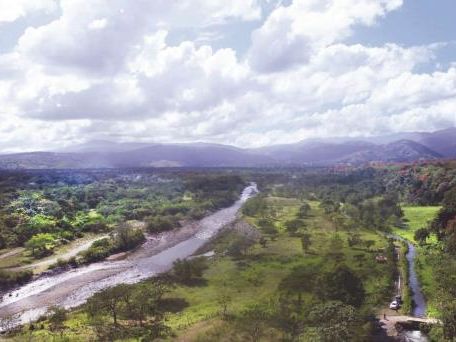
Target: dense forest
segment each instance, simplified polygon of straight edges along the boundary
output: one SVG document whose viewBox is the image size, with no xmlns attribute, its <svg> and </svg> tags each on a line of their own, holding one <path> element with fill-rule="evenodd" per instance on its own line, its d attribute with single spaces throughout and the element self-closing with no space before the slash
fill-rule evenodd
<svg viewBox="0 0 456 342">
<path fill-rule="evenodd" d="M 100 170 L 91 171 L 40 171 L 0 172 L 0 250 L 17 247 L 26 247 L 22 255 L 24 264 L 49 256 L 59 247 L 90 234 L 109 236 L 95 242 L 91 248 L 68 261 L 72 265 L 102 260 L 112 254 L 132 249 L 145 241 L 144 233 L 156 233 L 177 228 L 185 221 L 198 219 L 217 209 L 228 206 L 235 201 L 244 185 L 244 181 L 238 176 L 225 173 L 162 172 L 158 173 L 145 170 L 118 171 Z M 0 271 L 0 287 L 6 287 L 30 279 L 31 272 L 9 272 L 7 268 Z M 142 222 L 141 229 L 129 222 Z M 59 260 L 59 266 L 64 265 L 64 260 Z"/>
</svg>

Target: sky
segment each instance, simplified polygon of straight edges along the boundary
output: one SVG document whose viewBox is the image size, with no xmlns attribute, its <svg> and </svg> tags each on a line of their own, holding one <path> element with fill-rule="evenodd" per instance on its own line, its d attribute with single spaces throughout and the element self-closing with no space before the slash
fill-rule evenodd
<svg viewBox="0 0 456 342">
<path fill-rule="evenodd" d="M 0 152 L 51 150 L 95 140 L 107 140 L 121 142 L 206 142 L 248 147 L 297 142 L 305 139 L 343 136 L 360 137 L 408 131 L 431 131 L 456 126 L 456 1 L 450 0 L 99 0 L 0 0 Z"/>
</svg>

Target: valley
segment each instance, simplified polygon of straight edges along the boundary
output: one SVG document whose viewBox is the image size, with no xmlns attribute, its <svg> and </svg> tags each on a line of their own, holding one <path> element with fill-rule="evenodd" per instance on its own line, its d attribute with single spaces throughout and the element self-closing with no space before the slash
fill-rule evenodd
<svg viewBox="0 0 456 342">
<path fill-rule="evenodd" d="M 36 274 L 5 287 L 0 307 L 1 328 L 8 339 L 46 341 L 50 339 L 135 341 L 147 338 L 159 341 L 212 341 L 221 339 L 267 341 L 287 340 L 302 341 L 335 339 L 339 341 L 381 341 L 420 334 L 421 341 L 441 341 L 448 333 L 447 327 L 451 320 L 445 298 L 451 295 L 451 283 L 442 268 L 455 265 L 451 260 L 450 241 L 438 227 L 452 222 L 447 214 L 454 204 L 452 183 L 456 170 L 451 163 L 440 165 L 423 163 L 382 168 L 361 168 L 350 171 L 336 171 L 332 168 L 282 169 L 219 169 L 129 170 L 27 171 L 3 178 L 3 187 L 15 182 L 15 192 L 4 192 L 9 201 L 3 201 L 3 240 L 10 244 L 2 255 L 4 275 L 32 271 Z M 22 246 L 9 242 L 22 225 L 36 234 L 49 234 L 56 245 L 44 247 L 42 256 L 35 255 L 27 241 Z M 66 211 L 64 218 L 54 208 L 72 208 L 70 197 L 82 192 L 85 206 Z M 400 332 L 397 327 L 415 318 L 422 318 L 422 325 Z M 403 302 L 397 311 L 385 310 L 399 290 Z M 89 227 L 97 227 L 98 233 L 78 229 L 83 217 L 93 219 L 82 223 Z M 62 244 L 60 239 L 69 232 L 80 237 Z M 11 228 L 10 217 L 16 217 L 17 226 Z M 438 258 L 448 260 L 445 266 Z"/>
</svg>

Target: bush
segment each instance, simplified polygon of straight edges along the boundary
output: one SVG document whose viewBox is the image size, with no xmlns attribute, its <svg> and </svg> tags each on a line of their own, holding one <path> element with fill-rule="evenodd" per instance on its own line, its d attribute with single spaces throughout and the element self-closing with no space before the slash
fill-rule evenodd
<svg viewBox="0 0 456 342">
<path fill-rule="evenodd" d="M 52 234 L 46 233 L 41 233 L 34 236 L 26 242 L 25 247 L 32 252 L 33 257 L 43 257 L 47 255 L 52 254 L 52 250 L 53 250 L 57 242 L 56 238 Z"/>
<path fill-rule="evenodd" d="M 172 230 L 175 226 L 176 222 L 174 222 L 167 217 L 154 217 L 149 219 L 147 223 L 147 230 L 151 233 L 158 233 L 160 232 Z"/>
<path fill-rule="evenodd" d="M 95 241 L 87 251 L 81 252 L 81 257 L 82 255 L 83 262 L 87 263 L 99 261 L 103 260 L 111 254 L 113 246 L 112 242 L 109 238 L 106 238 Z"/>
<path fill-rule="evenodd" d="M 114 244 L 113 249 L 114 252 L 121 252 L 133 249 L 139 246 L 145 241 L 145 237 L 141 229 L 133 229 L 125 225 L 120 225 L 116 231 L 116 235 Z"/>
<path fill-rule="evenodd" d="M 5 290 L 11 287 L 19 284 L 20 285 L 25 283 L 31 279 L 33 275 L 32 271 L 26 271 L 14 272 L 10 271 L 0 270 L 0 288 L 1 290 Z"/>
<path fill-rule="evenodd" d="M 344 265 L 338 265 L 335 269 L 320 276 L 318 283 L 320 284 L 317 290 L 320 297 L 328 300 L 341 301 L 342 303 L 356 307 L 360 307 L 363 303 L 365 299 L 365 293 L 362 281 L 351 269 Z"/>
<path fill-rule="evenodd" d="M 67 260 L 61 259 L 57 259 L 57 262 L 49 266 L 49 269 L 63 268 L 72 267 L 77 267 L 78 265 L 78 263 L 76 257 L 71 257 L 71 258 Z"/>
<path fill-rule="evenodd" d="M 293 219 L 295 220 L 290 220 L 286 222 L 285 223 L 285 227 L 290 234 L 295 234 L 298 230 L 300 228 L 304 226 L 304 222 L 298 219 Z"/>
<path fill-rule="evenodd" d="M 178 259 L 178 260 L 174 262 L 173 267 L 172 273 L 176 280 L 182 283 L 189 283 L 193 280 L 202 278 L 203 273 L 208 267 L 207 263 L 205 258 L 201 257 L 200 258 L 196 258 L 188 260 L 182 260 Z"/>
</svg>

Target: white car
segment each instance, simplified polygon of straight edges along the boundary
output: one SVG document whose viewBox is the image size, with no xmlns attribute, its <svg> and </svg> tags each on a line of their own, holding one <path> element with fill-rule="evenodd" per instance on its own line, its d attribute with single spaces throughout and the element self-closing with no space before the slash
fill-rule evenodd
<svg viewBox="0 0 456 342">
<path fill-rule="evenodd" d="M 398 310 L 400 308 L 400 304 L 395 300 L 390 304 L 389 308 L 393 310 Z"/>
</svg>

